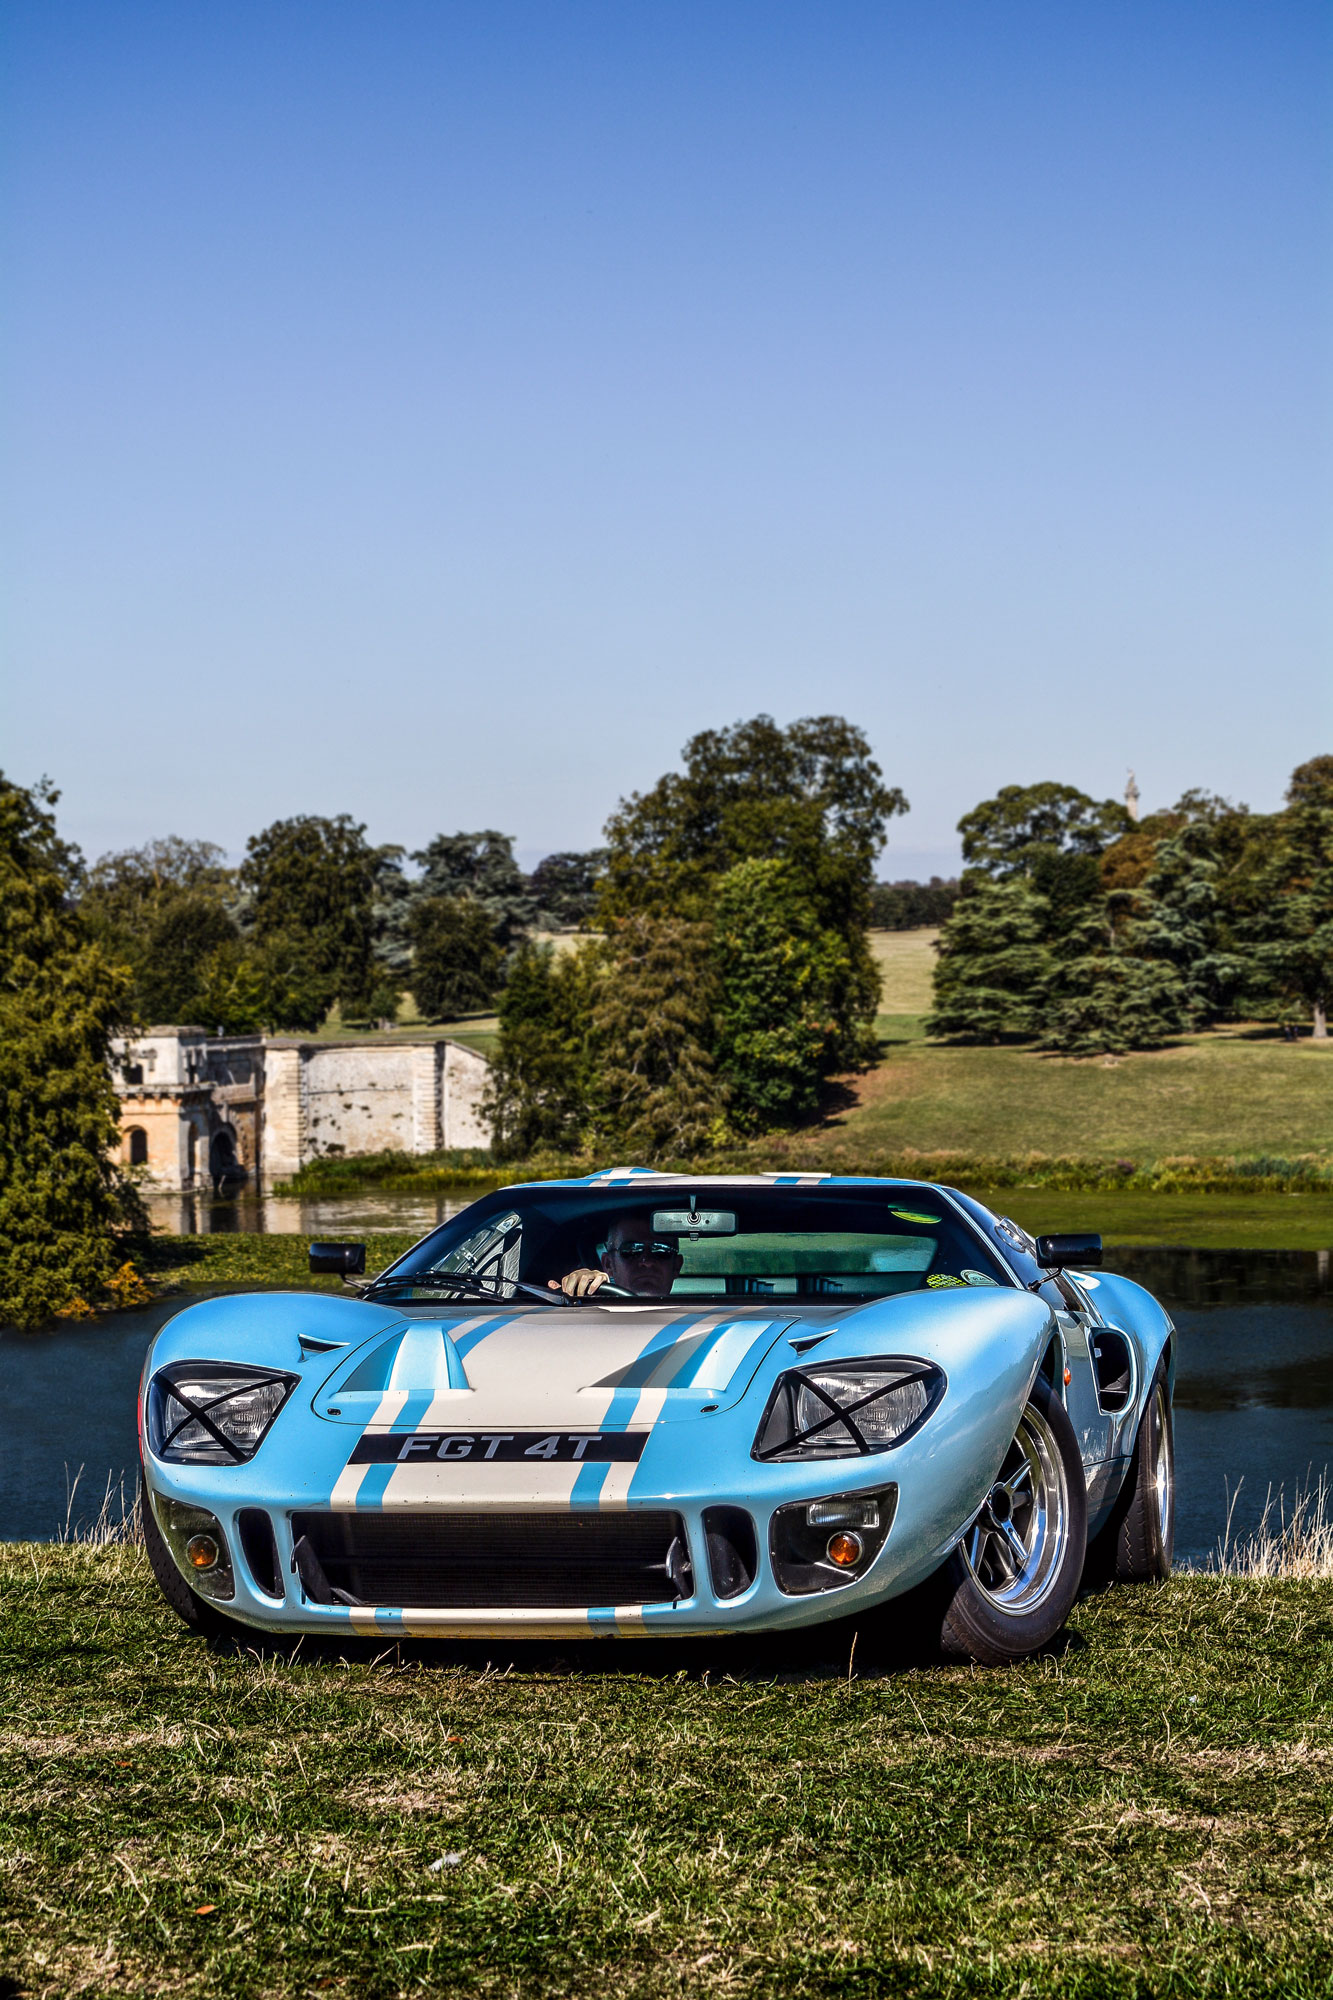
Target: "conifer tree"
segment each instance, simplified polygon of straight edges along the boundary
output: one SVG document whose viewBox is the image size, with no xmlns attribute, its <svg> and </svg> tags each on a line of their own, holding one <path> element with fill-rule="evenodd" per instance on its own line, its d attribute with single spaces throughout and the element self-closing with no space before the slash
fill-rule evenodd
<svg viewBox="0 0 1333 2000">
<path fill-rule="evenodd" d="M 1113 948 L 1078 954 L 1056 963 L 1043 998 L 1038 1047 L 1077 1057 L 1154 1048 L 1189 1025 L 1186 989 L 1178 973 L 1167 963 L 1142 959 Z"/>
<path fill-rule="evenodd" d="M 1205 828 L 1198 821 L 1159 841 L 1149 870 L 1131 904 L 1131 913 L 1117 940 L 1121 950 L 1148 962 L 1169 966 L 1178 977 L 1180 990 L 1171 1003 L 1193 1027 L 1207 1025 L 1227 1009 L 1245 974 L 1245 958 L 1227 946 L 1226 916 L 1217 887 L 1219 865 L 1209 852 Z"/>
<path fill-rule="evenodd" d="M 633 915 L 617 921 L 602 948 L 591 1014 L 599 1087 L 598 1125 L 603 1136 L 622 1146 L 629 1157 L 644 1162 L 687 1157 L 706 1147 L 722 1125 L 728 1092 L 712 1061 L 717 990 L 710 925 L 686 920 Z"/>
<path fill-rule="evenodd" d="M 759 1130 L 809 1114 L 815 1108 L 819 1084 L 836 1062 L 837 1032 L 835 997 L 846 979 L 845 951 L 840 937 L 820 928 L 815 911 L 786 862 L 756 859 L 740 863 L 720 878 L 715 896 L 713 950 L 718 982 L 716 1060 L 729 1085 L 731 1119 L 741 1130 Z"/>
<path fill-rule="evenodd" d="M 52 809 L 59 795 L 43 784 L 31 792 L 0 777 L 0 1316 L 21 1325 L 103 1302 L 127 1262 L 125 1231 L 142 1224 L 140 1205 L 111 1162 L 119 1138 L 118 1105 L 110 1070 L 111 1037 L 126 1024 L 130 995 L 129 974 L 109 963 L 81 922 L 70 898 L 79 867 L 76 853 L 59 839 Z"/>
<path fill-rule="evenodd" d="M 1027 1038 L 1038 1030 L 1043 995 L 1052 971 L 1047 936 L 1048 904 L 1023 877 L 993 881 L 974 872 L 964 877 L 964 891 L 940 937 L 934 979 L 934 1007 L 924 1022 L 927 1034 L 944 1040 L 989 1043 L 1013 1036 Z"/>
<path fill-rule="evenodd" d="M 1297 803 L 1278 816 L 1267 852 L 1250 885 L 1250 911 L 1241 929 L 1252 968 L 1251 985 L 1260 984 L 1309 1012 L 1314 1039 L 1327 1039 L 1329 1010 L 1333 1002 L 1333 806 Z"/>
</svg>

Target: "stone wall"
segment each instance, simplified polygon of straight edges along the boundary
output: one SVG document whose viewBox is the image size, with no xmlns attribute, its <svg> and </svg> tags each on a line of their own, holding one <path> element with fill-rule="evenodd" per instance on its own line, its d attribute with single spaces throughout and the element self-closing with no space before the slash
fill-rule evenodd
<svg viewBox="0 0 1333 2000">
<path fill-rule="evenodd" d="M 451 1148 L 489 1147 L 490 1137 L 479 1110 L 489 1068 L 482 1056 L 458 1043 L 441 1039 L 425 1042 L 336 1044 L 268 1041 L 265 1052 L 265 1118 L 262 1171 L 265 1183 L 287 1176 L 306 1160 L 329 1155 L 357 1156 L 389 1150 L 420 1154 Z"/>
<path fill-rule="evenodd" d="M 199 1189 L 234 1163 L 251 1185 L 270 1186 L 319 1156 L 358 1156 L 388 1150 L 419 1154 L 451 1148 L 490 1148 L 490 1134 L 480 1110 L 489 1066 L 476 1051 L 445 1038 L 408 1042 L 311 1043 L 288 1038 L 210 1037 L 199 1028 L 163 1028 L 115 1049 L 115 1074 L 122 1105 L 120 1159 L 145 1170 L 149 1184 L 168 1189 Z"/>
</svg>

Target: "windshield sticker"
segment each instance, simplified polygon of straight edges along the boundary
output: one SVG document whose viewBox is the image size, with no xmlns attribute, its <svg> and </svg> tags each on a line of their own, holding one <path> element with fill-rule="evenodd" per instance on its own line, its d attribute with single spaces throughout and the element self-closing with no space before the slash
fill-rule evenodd
<svg viewBox="0 0 1333 2000">
<path fill-rule="evenodd" d="M 979 1270 L 968 1268 L 961 1273 L 963 1282 L 967 1285 L 977 1287 L 996 1287 L 998 1282 L 995 1278 Z"/>
<path fill-rule="evenodd" d="M 911 1211 L 899 1208 L 890 1208 L 889 1212 L 897 1219 L 916 1224 L 933 1225 L 938 1223 L 941 1219 L 938 1215 Z"/>
<path fill-rule="evenodd" d="M 964 1278 L 942 1273 L 932 1273 L 926 1279 L 926 1286 L 933 1289 L 950 1288 L 963 1288 L 966 1282 Z"/>
</svg>

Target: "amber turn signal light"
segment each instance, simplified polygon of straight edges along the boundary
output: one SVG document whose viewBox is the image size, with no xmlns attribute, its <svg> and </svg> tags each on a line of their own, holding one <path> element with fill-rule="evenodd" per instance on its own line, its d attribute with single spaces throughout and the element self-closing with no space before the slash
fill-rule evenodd
<svg viewBox="0 0 1333 2000">
<path fill-rule="evenodd" d="M 854 1532 L 844 1531 L 832 1535 L 828 1542 L 826 1552 L 829 1560 L 840 1568 L 854 1568 L 860 1561 L 864 1552 L 864 1544 L 861 1537 Z"/>
<path fill-rule="evenodd" d="M 206 1534 L 195 1534 L 186 1542 L 186 1556 L 192 1567 L 199 1571 L 207 1570 L 216 1566 L 220 1557 L 219 1545 L 213 1536 Z"/>
</svg>

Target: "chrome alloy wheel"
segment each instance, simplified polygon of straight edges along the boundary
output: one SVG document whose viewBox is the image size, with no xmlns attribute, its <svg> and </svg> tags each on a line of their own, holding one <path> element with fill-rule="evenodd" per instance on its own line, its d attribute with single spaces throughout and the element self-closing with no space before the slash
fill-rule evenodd
<svg viewBox="0 0 1333 2000">
<path fill-rule="evenodd" d="M 1160 1378 L 1154 1391 L 1153 1460 L 1151 1473 L 1153 1498 L 1160 1542 L 1165 1548 L 1172 1530 L 1174 1472 L 1171 1415 L 1166 1382 Z"/>
<path fill-rule="evenodd" d="M 964 1537 L 961 1552 L 980 1594 L 1000 1611 L 1013 1616 L 1029 1613 L 1041 1603 L 1062 1571 L 1062 1559 L 1069 1535 L 1069 1492 L 1064 1466 L 1049 1424 L 1036 1408 L 1029 1405 L 985 1503 Z"/>
</svg>

